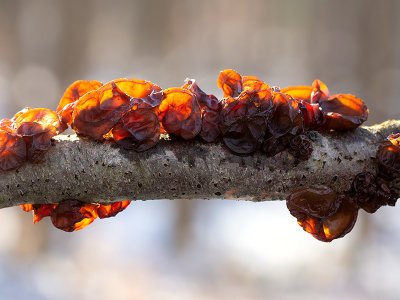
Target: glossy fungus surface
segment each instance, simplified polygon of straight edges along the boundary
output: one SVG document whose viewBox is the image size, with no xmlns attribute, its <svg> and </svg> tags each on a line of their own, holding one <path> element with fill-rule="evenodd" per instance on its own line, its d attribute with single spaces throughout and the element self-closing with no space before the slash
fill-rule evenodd
<svg viewBox="0 0 400 300">
<path fill-rule="evenodd" d="M 163 91 L 164 97 L 158 109 L 159 111 L 159 118 L 162 124 L 162 128 L 165 132 L 179 136 L 187 140 L 195 138 L 200 132 L 202 125 L 201 114 L 201 110 L 195 95 L 189 90 L 181 88 L 171 88 Z"/>
<path fill-rule="evenodd" d="M 52 223 L 55 227 L 64 231 L 70 232 L 79 230 L 85 227 L 94 221 L 97 216 L 97 204 L 84 203 L 76 200 L 66 200 L 61 202 L 52 210 L 50 215 Z"/>
<path fill-rule="evenodd" d="M 125 209 L 130 205 L 131 201 L 120 201 L 108 205 L 104 205 L 100 204 L 99 205 L 97 210 L 98 216 L 100 219 L 111 217 L 113 217 Z"/>
<path fill-rule="evenodd" d="M 58 204 L 29 204 L 19 205 L 26 212 L 33 211 L 33 220 L 35 224 L 45 217 L 51 217 L 52 224 L 57 228 L 69 232 L 76 231 L 82 229 L 93 222 L 98 217 L 101 219 L 115 216 L 116 215 L 128 207 L 131 201 L 121 201 L 106 205 L 95 203 L 87 203 L 72 199 L 63 201 Z"/>
<path fill-rule="evenodd" d="M 221 118 L 221 127 L 222 138 L 226 146 L 233 152 L 237 154 L 243 154 L 247 155 L 256 151 L 262 144 L 268 128 L 268 121 L 273 111 L 274 107 L 271 90 L 267 85 L 258 84 L 252 88 L 248 88 L 235 98 L 225 98 L 222 103 Z"/>
<path fill-rule="evenodd" d="M 317 239 L 328 243 L 334 239 L 342 237 L 346 234 L 351 231 L 356 221 L 358 213 L 358 209 L 352 199 L 344 195 L 337 195 L 331 188 L 321 185 L 313 185 L 311 186 L 304 186 L 296 189 L 287 197 L 287 206 L 291 214 L 296 217 L 299 225 L 307 232 L 311 234 Z"/>
<path fill-rule="evenodd" d="M 324 113 L 326 120 L 323 126 L 324 129 L 329 130 L 335 130 L 339 131 L 348 130 L 352 130 L 358 127 L 367 120 L 369 111 L 363 101 L 353 95 L 346 94 L 339 94 L 331 96 L 327 99 L 320 99 L 318 103 Z"/>
<path fill-rule="evenodd" d="M 115 142 L 126 149 L 132 149 L 138 151 L 144 151 L 154 146 L 158 143 L 160 136 L 160 125 L 158 117 L 154 111 L 144 108 L 146 109 L 139 109 L 128 111 L 112 129 L 112 136 Z"/>
<path fill-rule="evenodd" d="M 106 139 L 115 143 L 128 150 L 144 151 L 157 145 L 162 132 L 189 140 L 199 137 L 207 142 L 222 141 L 231 152 L 240 155 L 250 155 L 261 148 L 267 156 L 273 156 L 286 149 L 299 159 L 308 160 L 313 150 L 312 143 L 306 136 L 308 130 L 328 131 L 333 130 L 352 130 L 361 125 L 368 117 L 368 110 L 363 101 L 353 95 L 341 94 L 331 95 L 326 84 L 317 79 L 309 86 L 295 86 L 282 89 L 270 86 L 255 76 L 243 76 L 234 70 L 228 69 L 220 72 L 217 83 L 224 97 L 221 101 L 213 95 L 205 93 L 194 79 L 187 79 L 182 87 L 163 89 L 147 80 L 119 78 L 104 84 L 98 81 L 76 81 L 66 89 L 55 112 L 47 109 L 34 109 L 27 107 L 16 114 L 13 118 L 0 120 L 0 170 L 5 171 L 20 167 L 27 159 L 33 162 L 44 161 L 44 153 L 50 149 L 52 138 L 65 130 L 68 125 L 80 136 L 102 141 Z M 400 173 L 399 139 L 398 135 L 390 138 L 380 146 L 377 156 L 380 173 L 376 176 L 369 173 L 359 174 L 354 180 L 351 191 L 338 195 L 328 187 L 316 185 L 296 189 L 287 199 L 287 205 L 292 215 L 296 217 L 302 228 L 324 242 L 346 235 L 352 228 L 357 218 L 358 206 L 372 213 L 383 205 L 394 205 L 397 194 L 389 181 L 398 178 Z M 26 211 L 32 211 L 35 223 L 48 216 L 56 227 L 65 231 L 76 231 L 90 224 L 94 219 L 112 217 L 126 208 L 131 201 L 122 201 L 106 205 L 95 203 L 87 203 L 71 199 L 55 204 L 27 204 L 20 206 Z"/>
<path fill-rule="evenodd" d="M 277 92 L 273 94 L 273 113 L 271 117 L 268 122 L 269 133 L 276 138 L 280 137 L 287 134 L 295 135 L 299 134 L 303 132 L 303 122 L 302 115 L 297 102 L 292 98 L 282 93 Z"/>
<path fill-rule="evenodd" d="M 26 160 L 26 145 L 24 139 L 20 136 L 14 135 L 6 130 L 0 128 L 0 171 L 7 171 L 18 168 L 23 165 Z"/>
<path fill-rule="evenodd" d="M 303 160 L 308 160 L 310 157 L 313 151 L 313 149 L 311 141 L 304 135 L 296 135 L 295 137 L 291 138 L 289 143 L 290 147 L 290 152 L 295 156 Z"/>
<path fill-rule="evenodd" d="M 242 79 L 241 75 L 234 70 L 230 69 L 226 69 L 228 70 L 221 71 L 218 78 L 217 82 L 219 89 L 220 87 L 223 91 L 223 96 L 226 97 L 236 97 L 241 93 L 243 88 L 242 83 Z"/>
<path fill-rule="evenodd" d="M 78 133 L 99 140 L 103 139 L 103 136 L 110 131 L 115 124 L 119 121 L 123 114 L 132 108 L 133 104 L 131 97 L 126 94 L 113 82 L 111 82 L 94 91 L 89 92 L 82 96 L 76 103 L 72 117 L 72 129 Z"/>
<path fill-rule="evenodd" d="M 187 89 L 195 95 L 201 110 L 201 116 L 202 122 L 201 129 L 199 134 L 202 139 L 207 142 L 216 142 L 220 135 L 220 113 L 222 106 L 220 101 L 213 95 L 209 95 L 202 91 L 199 87 L 197 83 L 194 79 L 187 79 L 185 83 L 181 88 Z"/>
<path fill-rule="evenodd" d="M 316 79 L 311 86 L 294 86 L 281 89 L 281 93 L 289 95 L 297 101 L 303 103 L 299 106 L 302 111 L 306 129 L 311 129 L 323 131 L 337 130 L 338 131 L 353 130 L 359 126 L 367 120 L 369 112 L 365 104 L 361 99 L 349 94 L 337 94 L 331 96 L 328 87 L 320 80 Z"/>
<path fill-rule="evenodd" d="M 97 81 L 93 81 L 79 80 L 80 81 L 76 81 L 69 86 L 65 91 L 62 97 L 56 110 L 56 112 L 58 112 L 62 110 L 66 105 L 74 102 L 84 95 L 85 94 L 91 91 L 95 90 L 99 88 L 103 85 L 101 82 Z"/>
<path fill-rule="evenodd" d="M 358 206 L 363 209 L 369 213 L 374 213 L 381 207 L 386 205 L 393 206 L 395 205 L 398 197 L 398 191 L 389 185 L 387 181 L 382 178 L 375 176 L 369 172 L 364 172 L 357 174 L 353 181 L 352 187 Z"/>
<path fill-rule="evenodd" d="M 59 115 L 61 120 L 65 123 L 71 125 L 72 118 L 72 114 L 74 109 L 75 102 L 81 97 L 85 94 L 91 91 L 96 90 L 104 84 L 98 81 L 92 81 L 80 80 L 71 84 L 65 91 L 60 101 L 56 111 Z"/>
<path fill-rule="evenodd" d="M 61 133 L 66 129 L 66 125 L 61 122 L 56 112 L 42 108 L 36 109 L 26 109 L 24 112 L 18 113 L 13 122 L 13 128 L 18 135 L 22 136 L 26 145 L 26 155 L 29 160 L 33 162 L 39 162 L 43 161 L 43 155 L 51 148 L 51 138 Z"/>
<path fill-rule="evenodd" d="M 394 179 L 400 177 L 400 154 L 399 139 L 398 135 L 391 135 L 379 146 L 376 157 L 378 163 L 379 169 L 383 177 L 390 179 Z"/>
</svg>

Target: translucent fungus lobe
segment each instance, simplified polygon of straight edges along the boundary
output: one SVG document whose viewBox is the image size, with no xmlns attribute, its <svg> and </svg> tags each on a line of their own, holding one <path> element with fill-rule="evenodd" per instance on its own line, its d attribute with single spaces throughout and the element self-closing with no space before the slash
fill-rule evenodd
<svg viewBox="0 0 400 300">
<path fill-rule="evenodd" d="M 158 143 L 160 136 L 160 126 L 158 117 L 151 109 L 138 109 L 136 110 L 132 110 L 128 112 L 122 117 L 120 122 L 116 124 L 112 130 L 112 135 L 115 142 L 126 149 L 132 149 L 138 151 L 144 151 L 154 146 Z"/>
<path fill-rule="evenodd" d="M 287 198 L 287 206 L 291 214 L 297 218 L 298 223 L 306 231 L 319 240 L 326 242 L 330 242 L 334 239 L 342 237 L 351 231 L 356 221 L 358 213 L 358 209 L 351 198 L 344 195 L 338 195 L 328 187 L 320 185 L 313 185 L 296 188 Z"/>
<path fill-rule="evenodd" d="M 201 116 L 201 110 L 195 95 L 187 89 L 179 88 L 171 88 L 163 91 L 164 97 L 158 109 L 160 119 L 162 127 L 165 132 L 177 135 L 187 140 L 192 139 L 199 134 L 202 125 Z"/>
<path fill-rule="evenodd" d="M 26 154 L 26 145 L 24 140 L 21 136 L 15 135 L 5 130 L 0 129 L 0 171 L 6 171 L 14 169 L 21 167 L 26 160 L 27 159 Z"/>
</svg>

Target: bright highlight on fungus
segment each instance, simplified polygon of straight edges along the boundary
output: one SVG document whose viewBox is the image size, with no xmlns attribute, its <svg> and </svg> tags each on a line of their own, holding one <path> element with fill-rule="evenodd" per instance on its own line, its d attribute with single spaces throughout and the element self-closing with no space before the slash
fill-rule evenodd
<svg viewBox="0 0 400 300">
<path fill-rule="evenodd" d="M 44 108 L 33 109 L 26 108 L 19 112 L 11 119 L 0 120 L 0 172 L 20 168 L 25 162 L 40 163 L 46 159 L 46 152 L 51 146 L 51 139 L 70 126 L 79 136 L 100 141 L 111 140 L 125 149 L 141 152 L 156 146 L 162 132 L 188 140 L 200 139 L 207 143 L 222 141 L 231 152 L 237 155 L 250 155 L 257 151 L 262 151 L 268 156 L 273 156 L 286 149 L 299 159 L 307 160 L 313 152 L 312 143 L 304 133 L 308 131 L 340 131 L 353 130 L 367 120 L 369 111 L 362 100 L 350 94 L 331 94 L 327 86 L 319 80 L 315 80 L 311 86 L 296 86 L 284 88 L 271 87 L 257 77 L 240 75 L 230 68 L 221 72 L 216 83 L 222 89 L 224 97 L 220 100 L 216 96 L 205 93 L 194 79 L 187 79 L 182 86 L 163 89 L 149 81 L 134 79 L 117 79 L 104 84 L 98 81 L 77 81 L 67 88 L 55 112 Z M 399 192 L 390 183 L 400 175 L 399 136 L 391 136 L 382 144 L 377 153 L 377 160 L 380 170 L 378 174 L 362 173 L 357 175 L 350 191 L 338 194 L 325 186 L 298 187 L 287 197 L 287 205 L 290 212 L 297 220 L 300 226 L 319 240 L 327 242 L 343 236 L 351 231 L 356 221 L 359 207 L 371 213 L 384 205 L 394 205 Z M 115 216 L 129 205 L 131 201 L 122 201 L 107 205 L 96 203 L 86 203 L 72 199 L 56 204 L 26 204 L 21 206 L 24 211 L 32 211 L 35 224 L 48 215 L 55 227 L 67 231 L 80 230 L 94 221 L 97 217 L 104 218 Z"/>
</svg>

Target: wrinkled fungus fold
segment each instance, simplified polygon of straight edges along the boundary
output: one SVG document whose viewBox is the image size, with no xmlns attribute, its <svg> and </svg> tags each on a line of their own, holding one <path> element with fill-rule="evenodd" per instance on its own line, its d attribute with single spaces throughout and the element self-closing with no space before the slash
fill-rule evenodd
<svg viewBox="0 0 400 300">
<path fill-rule="evenodd" d="M 309 86 L 305 85 L 287 87 L 282 89 L 276 86 L 272 87 L 257 77 L 240 74 L 231 68 L 220 72 L 216 83 L 223 93 L 222 100 L 203 91 L 195 79 L 186 79 L 181 87 L 163 89 L 147 80 L 119 78 L 103 84 L 99 81 L 80 80 L 73 83 L 65 90 L 55 112 L 48 109 L 27 107 L 17 113 L 10 119 L 0 119 L 0 171 L 8 171 L 22 167 L 25 161 L 39 163 L 45 160 L 54 136 L 60 134 L 69 126 L 81 137 L 101 141 L 108 140 L 130 151 L 142 152 L 157 146 L 162 132 L 187 140 L 200 139 L 209 143 L 222 141 L 228 150 L 237 155 L 249 155 L 260 150 L 267 156 L 273 156 L 286 149 L 295 157 L 301 160 L 308 160 L 313 154 L 312 142 L 307 136 L 307 131 L 338 131 L 353 130 L 366 121 L 369 111 L 362 100 L 350 94 L 331 94 L 326 84 L 317 79 Z M 397 179 L 400 173 L 400 159 L 399 134 L 388 138 L 379 148 L 377 155 L 379 174 L 361 173 L 355 178 L 350 191 L 339 195 L 326 186 L 312 186 L 296 188 L 287 198 L 287 205 L 291 214 L 296 217 L 302 228 L 321 241 L 329 241 L 345 235 L 354 227 L 359 207 L 371 213 L 384 205 L 395 205 L 398 193 L 391 181 Z M 122 201 L 110 204 L 86 203 L 72 198 L 56 204 L 25 204 L 20 207 L 25 211 L 32 211 L 35 224 L 45 217 L 49 217 L 56 228 L 69 232 L 79 230 L 93 222 L 97 217 L 101 219 L 115 216 L 129 205 L 131 201 Z"/>
</svg>

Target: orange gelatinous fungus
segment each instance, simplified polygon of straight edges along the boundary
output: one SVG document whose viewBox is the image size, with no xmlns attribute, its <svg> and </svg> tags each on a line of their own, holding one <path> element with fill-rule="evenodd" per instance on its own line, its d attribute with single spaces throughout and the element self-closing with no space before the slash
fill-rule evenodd
<svg viewBox="0 0 400 300">
<path fill-rule="evenodd" d="M 351 198 L 345 195 L 338 195 L 328 187 L 320 185 L 313 185 L 300 187 L 294 190 L 287 198 L 287 206 L 291 214 L 296 217 L 299 224 L 306 231 L 319 240 L 326 242 L 330 242 L 334 239 L 342 237 L 351 231 L 357 219 L 358 213 L 358 207 Z"/>
<path fill-rule="evenodd" d="M 126 149 L 132 149 L 139 152 L 147 150 L 157 144 L 160 138 L 160 125 L 158 117 L 153 110 L 145 108 L 141 109 L 139 109 L 128 111 L 112 129 L 112 135 L 115 142 Z"/>
<path fill-rule="evenodd" d="M 162 95 L 161 88 L 157 85 L 149 81 L 137 79 L 126 79 L 122 78 L 118 79 L 112 81 L 121 89 L 122 92 L 135 99 L 132 100 L 138 105 L 138 108 L 152 107 L 156 107 L 161 103 L 162 99 Z"/>
<path fill-rule="evenodd" d="M 66 129 L 66 125 L 61 122 L 60 121 L 57 113 L 48 109 L 40 108 L 36 109 L 29 109 L 18 115 L 18 116 L 13 123 L 13 127 L 18 134 L 22 136 L 26 144 L 27 158 L 33 162 L 41 162 L 43 155 L 51 146 L 51 138 L 61 133 Z"/>
<path fill-rule="evenodd" d="M 9 133 L 14 133 L 13 126 L 12 127 L 13 123 L 12 120 L 8 119 L 1 119 L 0 122 L 0 131 L 5 131 Z"/>
<path fill-rule="evenodd" d="M 23 209 L 21 210 L 24 210 L 26 212 L 28 212 L 32 210 L 33 210 L 33 204 L 24 204 L 19 206 Z"/>
<path fill-rule="evenodd" d="M 54 136 L 59 134 L 63 132 L 67 128 L 66 125 L 61 122 L 56 112 L 49 109 L 41 108 L 34 109 L 30 109 L 18 115 L 14 122 L 14 127 L 18 132 L 20 127 L 25 123 L 35 123 L 39 124 L 42 128 L 43 132 L 50 132 L 54 134 Z M 25 135 L 22 131 L 21 135 Z M 38 126 L 35 127 L 38 129 Z"/>
<path fill-rule="evenodd" d="M 130 205 L 131 201 L 121 201 L 106 205 L 99 204 L 99 206 L 97 209 L 98 217 L 101 219 L 111 217 L 113 217 L 125 209 Z"/>
<path fill-rule="evenodd" d="M 131 109 L 133 105 L 132 98 L 123 92 L 114 82 L 110 82 L 99 89 L 87 93 L 80 98 L 75 105 L 72 117 L 72 122 L 71 126 L 73 130 L 82 135 L 88 136 L 94 139 L 101 140 L 121 118 L 124 113 Z"/>
<path fill-rule="evenodd" d="M 188 90 L 195 94 L 197 100 L 200 106 L 201 110 L 202 125 L 200 133 L 200 137 L 207 142 L 213 142 L 217 140 L 220 135 L 220 127 L 219 129 L 220 120 L 221 102 L 213 95 L 208 95 L 201 90 L 197 84 L 196 80 L 192 79 L 186 79 L 185 84 L 181 87 Z"/>
<path fill-rule="evenodd" d="M 199 104 L 202 109 L 207 109 L 219 112 L 221 109 L 220 101 L 213 95 L 209 95 L 207 94 L 202 90 L 200 88 L 197 83 L 198 82 L 194 79 L 187 79 L 186 78 L 185 83 L 182 87 L 184 89 L 188 90 L 194 94 L 196 95 L 197 100 Z"/>
<path fill-rule="evenodd" d="M 101 82 L 97 81 L 93 81 L 79 80 L 80 81 L 76 81 L 69 86 L 65 91 L 62 97 L 56 110 L 56 112 L 58 112 L 63 109 L 66 105 L 74 102 L 84 95 L 85 94 L 91 91 L 96 90 L 102 86 L 103 85 Z"/>
<path fill-rule="evenodd" d="M 52 211 L 56 208 L 57 204 L 34 204 L 32 208 L 33 210 L 33 221 L 35 225 L 37 223 L 45 217 L 50 216 Z"/>
<path fill-rule="evenodd" d="M 324 241 L 328 242 L 334 239 L 341 238 L 352 230 L 357 220 L 358 214 L 358 208 L 352 199 L 344 195 L 340 195 L 338 198 L 340 203 L 340 206 L 334 214 L 323 219 L 322 222 L 323 235 L 319 232 L 319 236 L 323 242 Z"/>
<path fill-rule="evenodd" d="M 326 119 L 324 125 L 323 123 L 322 129 L 327 130 L 337 130 L 335 131 L 351 130 L 355 129 L 367 120 L 369 113 L 368 109 L 362 100 L 358 98 L 353 95 L 347 94 L 338 94 L 332 96 L 327 99 L 320 99 L 318 103 L 320 104 L 321 109 L 324 114 Z"/>
<path fill-rule="evenodd" d="M 387 138 L 387 140 L 391 142 L 394 145 L 398 147 L 400 146 L 400 133 L 396 133 L 398 134 L 390 134 Z"/>
<path fill-rule="evenodd" d="M 253 94 L 253 95 L 258 97 L 261 99 L 269 99 L 272 97 L 273 93 L 273 89 L 268 85 L 267 84 L 256 77 L 252 76 L 243 76 L 242 78 L 243 92 L 245 92 L 249 94 Z"/>
<path fill-rule="evenodd" d="M 292 86 L 285 88 L 281 89 L 281 93 L 287 94 L 295 99 L 313 103 L 318 103 L 319 100 L 328 98 L 330 95 L 329 90 L 326 84 L 324 84 L 321 80 L 317 79 L 312 83 L 312 86 Z"/>
<path fill-rule="evenodd" d="M 318 102 L 322 99 L 326 99 L 330 97 L 330 93 L 328 88 L 326 84 L 324 84 L 321 80 L 317 79 L 312 83 L 313 90 L 310 97 L 311 101 L 311 103 L 320 103 Z"/>
<path fill-rule="evenodd" d="M 16 113 L 11 120 L 12 122 L 16 122 L 14 121 L 21 115 L 32 109 L 31 107 L 26 107 Z"/>
<path fill-rule="evenodd" d="M 24 140 L 21 136 L 13 134 L 7 130 L 0 129 L 0 171 L 6 171 L 14 169 L 21 167 L 27 158 L 26 145 Z"/>
<path fill-rule="evenodd" d="M 311 95 L 314 89 L 313 87 L 309 86 L 293 86 L 285 88 L 284 88 L 280 90 L 281 93 L 289 95 L 293 98 L 299 100 L 301 100 L 309 102 L 311 101 Z"/>
<path fill-rule="evenodd" d="M 5 118 L 3 119 L 1 119 L 0 122 L 0 127 L 4 126 L 11 127 L 13 122 L 12 120 Z"/>
<path fill-rule="evenodd" d="M 97 211 L 98 205 L 94 204 L 81 202 L 77 200 L 65 200 L 57 205 L 54 210 L 51 211 L 51 220 L 54 226 L 59 229 L 69 232 L 76 231 L 82 229 L 94 221 L 97 217 Z"/>
<path fill-rule="evenodd" d="M 202 126 L 201 114 L 201 110 L 195 95 L 187 89 L 179 88 L 170 88 L 163 91 L 164 98 L 158 108 L 158 114 L 162 127 L 165 132 L 179 136 L 187 140 L 192 139 L 199 134 Z"/>
<path fill-rule="evenodd" d="M 240 74 L 239 74 L 235 71 L 231 69 L 227 69 L 225 70 L 220 72 L 217 82 L 219 89 L 220 87 L 223 91 L 224 97 L 236 97 L 241 93 L 243 89 L 242 82 L 242 78 Z"/>
<path fill-rule="evenodd" d="M 74 102 L 70 103 L 69 103 L 65 105 L 62 109 L 57 112 L 62 123 L 67 124 L 71 126 L 72 120 L 72 115 L 77 101 Z"/>
<path fill-rule="evenodd" d="M 98 81 L 93 81 L 79 80 L 71 84 L 65 91 L 62 97 L 56 110 L 62 120 L 66 123 L 70 125 L 71 124 L 71 120 L 73 109 L 73 103 L 77 101 L 81 97 L 85 94 L 91 91 L 96 90 L 104 84 Z"/>
</svg>

